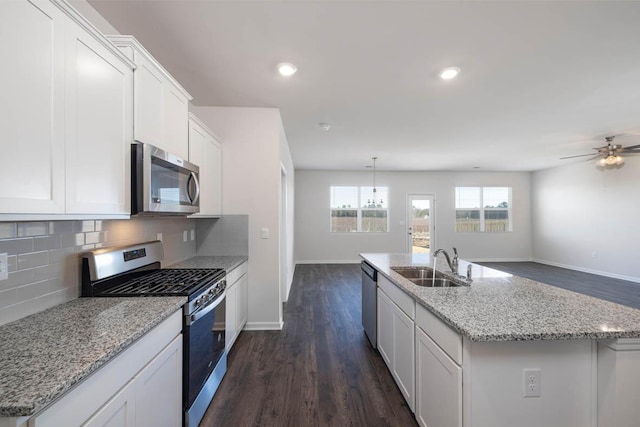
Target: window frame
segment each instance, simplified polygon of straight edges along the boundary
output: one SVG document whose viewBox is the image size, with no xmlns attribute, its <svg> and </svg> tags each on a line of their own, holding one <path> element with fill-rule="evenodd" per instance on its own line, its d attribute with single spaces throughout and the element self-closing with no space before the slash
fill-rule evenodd
<svg viewBox="0 0 640 427">
<path fill-rule="evenodd" d="M 329 188 L 330 195 L 329 212 L 329 232 L 339 234 L 352 234 L 356 233 L 377 234 L 389 233 L 390 224 L 389 219 L 389 187 L 385 186 L 376 186 L 377 189 L 385 189 L 387 196 L 386 208 L 379 207 L 371 208 L 362 206 L 362 192 L 363 188 L 372 188 L 369 186 L 345 185 L 330 185 Z M 357 189 L 357 208 L 335 208 L 331 206 L 331 196 L 333 189 L 338 187 L 355 188 Z M 352 231 L 334 231 L 332 228 L 333 211 L 343 211 L 345 210 L 351 210 L 356 211 L 356 230 Z M 383 231 L 368 231 L 362 229 L 363 212 L 367 212 L 368 211 L 386 211 L 386 229 Z"/>
<path fill-rule="evenodd" d="M 456 186 L 454 189 L 454 206 L 455 208 L 454 229 L 456 233 L 508 233 L 513 232 L 513 187 L 509 186 L 500 186 L 496 185 L 486 186 L 479 186 Z M 485 207 L 484 198 L 484 188 L 506 188 L 508 191 L 508 207 L 504 208 Z M 479 215 L 480 229 L 477 231 L 459 231 L 458 228 L 457 215 L 458 211 L 479 211 Z M 458 201 L 457 194 L 459 188 L 475 188 L 479 189 L 479 208 L 459 208 L 457 205 Z M 485 212 L 507 212 L 508 223 L 506 231 L 486 231 L 486 223 Z"/>
</svg>

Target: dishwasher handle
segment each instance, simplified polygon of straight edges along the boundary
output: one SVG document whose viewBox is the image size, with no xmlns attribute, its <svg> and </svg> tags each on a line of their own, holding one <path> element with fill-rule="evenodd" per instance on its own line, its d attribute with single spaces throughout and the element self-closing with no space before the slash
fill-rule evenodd
<svg viewBox="0 0 640 427">
<path fill-rule="evenodd" d="M 368 276 L 375 282 L 377 282 L 377 272 L 374 267 L 373 267 L 364 261 L 362 261 L 361 266 L 362 272 Z"/>
</svg>

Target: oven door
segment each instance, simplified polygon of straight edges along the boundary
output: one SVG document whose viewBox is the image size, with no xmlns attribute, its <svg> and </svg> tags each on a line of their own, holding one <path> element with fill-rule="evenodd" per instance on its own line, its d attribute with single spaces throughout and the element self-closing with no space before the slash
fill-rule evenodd
<svg viewBox="0 0 640 427">
<path fill-rule="evenodd" d="M 185 316 L 184 339 L 184 365 L 183 380 L 184 384 L 183 401 L 186 412 L 191 407 L 220 360 L 225 355 L 225 327 L 226 307 L 225 292 L 210 303 L 192 313 Z M 211 395 L 205 407 L 210 403 Z"/>
</svg>

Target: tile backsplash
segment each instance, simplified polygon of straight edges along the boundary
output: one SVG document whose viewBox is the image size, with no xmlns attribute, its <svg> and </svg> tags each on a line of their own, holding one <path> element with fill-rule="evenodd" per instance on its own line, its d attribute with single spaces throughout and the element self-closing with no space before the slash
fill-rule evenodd
<svg viewBox="0 0 640 427">
<path fill-rule="evenodd" d="M 107 246 L 131 244 L 156 239 L 161 232 L 164 249 L 164 265 L 195 256 L 196 250 L 196 241 L 191 239 L 191 231 L 196 229 L 196 221 L 192 219 L 175 218 L 160 218 L 121 220 L 48 221 L 30 222 L 0 222 L 0 253 L 8 253 L 8 279 L 0 282 L 0 325 L 7 323 L 78 297 L 80 292 L 80 266 L 81 254 L 85 251 Z M 186 230 L 187 242 L 183 241 Z"/>
</svg>

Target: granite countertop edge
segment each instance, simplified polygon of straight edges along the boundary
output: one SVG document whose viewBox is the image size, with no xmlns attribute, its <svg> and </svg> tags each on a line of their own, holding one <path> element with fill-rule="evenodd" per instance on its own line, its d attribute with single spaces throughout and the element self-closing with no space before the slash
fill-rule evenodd
<svg viewBox="0 0 640 427">
<path fill-rule="evenodd" d="M 168 297 L 163 299 L 167 303 L 161 310 L 154 312 L 152 317 L 142 325 L 131 331 L 112 345 L 105 348 L 104 352 L 98 357 L 83 357 L 86 355 L 75 355 L 82 363 L 76 373 L 44 389 L 30 389 L 28 383 L 14 398 L 9 398 L 0 393 L 0 417 L 28 417 L 36 414 L 59 399 L 77 385 L 132 345 L 155 327 L 168 318 L 182 307 L 186 301 L 186 297 Z M 13 323 L 24 321 L 30 318 L 36 319 L 46 325 L 46 318 L 72 304 L 77 304 L 81 299 L 83 304 L 92 304 L 88 301 L 117 300 L 124 301 L 123 298 L 83 298 L 74 300 L 27 317 Z M 43 370 L 48 365 L 55 365 L 60 362 L 54 359 L 49 359 L 43 362 Z M 12 323 L 3 326 L 0 330 L 0 337 L 4 336 Z M 0 366 L 0 377 L 4 376 L 3 368 Z M 0 383 L 0 391 L 5 384 Z M 33 335 L 37 335 L 36 330 Z"/>
<path fill-rule="evenodd" d="M 479 332 L 473 327 L 471 320 L 459 321 L 449 316 L 440 304 L 427 300 L 425 292 L 439 293 L 444 296 L 449 292 L 464 292 L 470 287 L 466 286 L 450 288 L 426 288 L 418 286 L 393 271 L 390 267 L 433 267 L 429 256 L 420 257 L 417 263 L 416 257 L 408 254 L 363 253 L 359 256 L 375 267 L 377 271 L 388 279 L 397 287 L 457 332 L 474 342 L 536 341 L 588 339 L 604 340 L 626 338 L 640 338 L 640 310 L 635 309 L 595 298 L 520 277 L 504 273 L 504 277 L 475 280 L 471 282 L 471 286 L 484 286 L 499 285 L 508 290 L 510 286 L 534 286 L 541 289 L 551 289 L 555 292 L 561 292 L 567 294 L 574 294 L 576 299 L 587 299 L 591 301 L 596 301 L 603 306 L 619 308 L 620 310 L 633 312 L 638 320 L 634 325 L 633 330 L 597 330 L 586 328 L 579 331 L 569 331 L 565 330 L 521 333 L 513 331 L 503 332 Z M 465 271 L 467 265 L 471 264 L 474 272 L 484 273 L 495 270 L 475 264 L 461 260 L 461 271 Z M 385 256 L 396 261 L 393 265 L 379 264 L 380 256 Z M 464 281 L 461 277 L 455 278 L 452 273 L 436 268 L 439 272 L 459 282 Z M 402 259 L 406 262 L 396 262 Z"/>
</svg>

